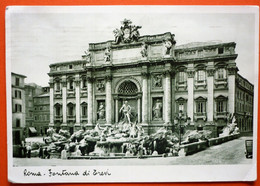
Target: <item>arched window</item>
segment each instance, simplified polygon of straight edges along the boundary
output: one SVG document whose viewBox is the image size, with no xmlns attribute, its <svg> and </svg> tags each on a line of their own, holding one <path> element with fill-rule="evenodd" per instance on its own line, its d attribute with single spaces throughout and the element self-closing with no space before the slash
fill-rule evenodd
<svg viewBox="0 0 260 186">
<path fill-rule="evenodd" d="M 118 91 L 119 94 L 130 95 L 137 94 L 138 90 L 137 86 L 136 85 L 136 84 L 129 80 L 125 81 L 119 86 Z"/>
</svg>

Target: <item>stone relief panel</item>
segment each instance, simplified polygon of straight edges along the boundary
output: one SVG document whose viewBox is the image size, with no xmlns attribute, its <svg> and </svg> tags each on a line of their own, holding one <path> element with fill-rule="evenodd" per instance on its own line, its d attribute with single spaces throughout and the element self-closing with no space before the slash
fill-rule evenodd
<svg viewBox="0 0 260 186">
<path fill-rule="evenodd" d="M 152 84 L 154 88 L 162 88 L 162 74 L 154 74 L 152 79 L 153 83 Z"/>
<path fill-rule="evenodd" d="M 105 80 L 104 79 L 100 79 L 98 80 L 97 81 L 96 86 L 96 90 L 99 92 L 104 92 L 105 90 Z"/>
</svg>

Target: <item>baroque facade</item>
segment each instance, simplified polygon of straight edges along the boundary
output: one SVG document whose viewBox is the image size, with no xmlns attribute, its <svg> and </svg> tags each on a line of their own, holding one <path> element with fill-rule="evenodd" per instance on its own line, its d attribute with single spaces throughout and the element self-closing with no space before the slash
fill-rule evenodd
<svg viewBox="0 0 260 186">
<path fill-rule="evenodd" d="M 120 123 L 124 118 L 125 102 L 130 109 L 129 115 L 131 122 L 140 123 L 147 132 L 151 133 L 157 128 L 166 125 L 174 129 L 180 115 L 191 126 L 215 126 L 219 132 L 226 125 L 229 114 L 238 114 L 243 115 L 243 120 L 248 119 L 248 125 L 252 126 L 253 100 L 253 85 L 239 75 L 235 60 L 238 56 L 235 52 L 236 43 L 193 43 L 177 46 L 173 34 L 168 32 L 163 34 L 140 36 L 139 32 L 140 26 L 132 25 L 130 20 L 124 20 L 120 29 L 114 30 L 115 40 L 99 43 L 90 43 L 88 49 L 80 60 L 50 64 L 50 82 L 50 125 L 58 129 L 64 126 L 72 132 L 83 126 L 91 128 L 97 124 L 112 125 Z M 237 104 L 237 93 L 239 92 L 246 91 L 250 101 L 247 103 L 248 117 L 244 117 L 243 111 L 238 111 Z M 246 85 L 237 82 L 242 78 Z M 241 121 L 241 126 L 245 124 L 245 121 Z M 247 127 L 247 131 L 253 128 Z"/>
</svg>

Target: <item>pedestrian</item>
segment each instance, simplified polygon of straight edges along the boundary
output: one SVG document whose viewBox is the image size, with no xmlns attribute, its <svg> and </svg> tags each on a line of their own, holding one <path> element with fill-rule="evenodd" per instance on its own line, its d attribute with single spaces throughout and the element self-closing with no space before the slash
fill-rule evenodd
<svg viewBox="0 0 260 186">
<path fill-rule="evenodd" d="M 39 158 L 43 159 L 44 156 L 43 151 L 42 145 L 41 147 L 40 145 L 39 152 Z"/>
<path fill-rule="evenodd" d="M 45 158 L 50 159 L 50 155 L 48 151 L 47 146 L 44 151 L 44 160 Z"/>
<path fill-rule="evenodd" d="M 31 144 L 29 143 L 26 148 L 27 152 L 27 157 L 30 158 L 31 158 L 31 151 L 32 147 L 31 149 Z"/>
<path fill-rule="evenodd" d="M 25 142 L 23 140 L 21 144 L 22 152 L 22 157 L 25 158 L 27 153 L 26 146 L 25 147 Z"/>
</svg>

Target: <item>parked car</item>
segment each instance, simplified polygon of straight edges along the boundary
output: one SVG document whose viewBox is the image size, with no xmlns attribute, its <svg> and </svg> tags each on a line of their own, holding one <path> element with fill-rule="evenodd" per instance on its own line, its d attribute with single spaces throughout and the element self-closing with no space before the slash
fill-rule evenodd
<svg viewBox="0 0 260 186">
<path fill-rule="evenodd" d="M 245 152 L 246 158 L 252 158 L 253 156 L 253 140 L 245 140 Z"/>
</svg>

